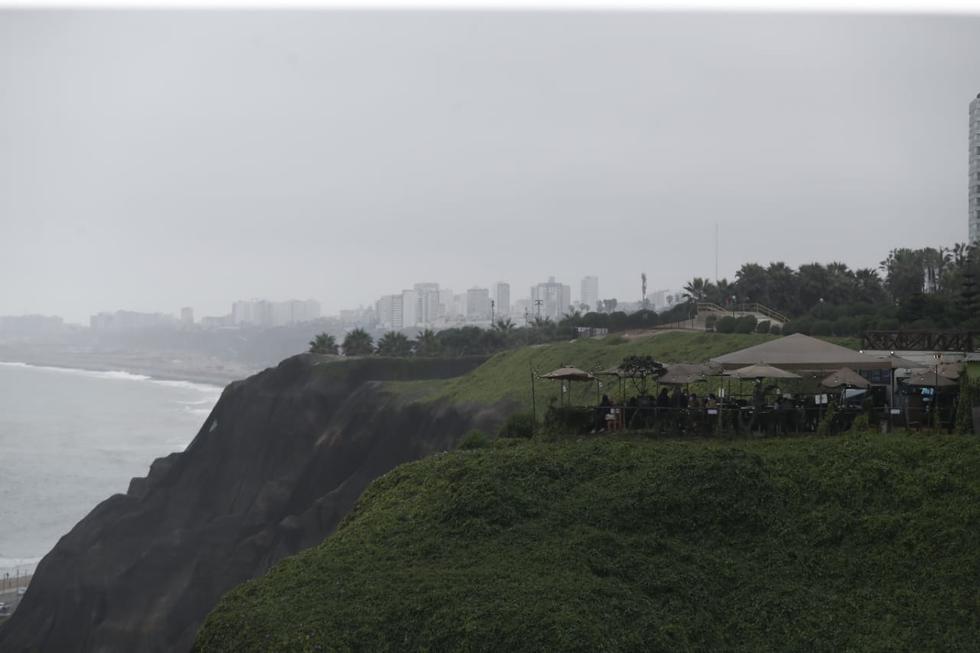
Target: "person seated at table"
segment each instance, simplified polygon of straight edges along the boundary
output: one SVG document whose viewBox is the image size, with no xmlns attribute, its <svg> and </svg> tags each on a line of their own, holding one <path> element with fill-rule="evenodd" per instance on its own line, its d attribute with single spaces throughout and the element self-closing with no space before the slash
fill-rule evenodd
<svg viewBox="0 0 980 653">
<path fill-rule="evenodd" d="M 716 409 L 718 406 L 718 402 L 717 398 L 714 393 L 710 393 L 707 397 L 705 401 L 705 408 L 712 409 Z"/>
<path fill-rule="evenodd" d="M 691 393 L 688 403 L 689 407 L 693 409 L 699 409 L 702 407 L 702 403 L 700 399 L 696 393 Z"/>
</svg>

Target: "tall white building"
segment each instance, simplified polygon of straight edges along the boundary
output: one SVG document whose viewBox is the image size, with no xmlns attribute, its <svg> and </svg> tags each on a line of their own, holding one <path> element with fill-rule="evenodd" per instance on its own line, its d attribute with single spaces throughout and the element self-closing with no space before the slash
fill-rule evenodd
<svg viewBox="0 0 980 653">
<path fill-rule="evenodd" d="M 531 319 L 538 317 L 555 321 L 561 320 L 569 311 L 571 300 L 571 290 L 569 286 L 555 281 L 554 277 L 549 277 L 548 282 L 540 283 L 531 288 Z"/>
<path fill-rule="evenodd" d="M 381 297 L 376 303 L 377 323 L 383 328 L 388 329 L 401 329 L 403 325 L 403 295 L 387 295 Z"/>
<path fill-rule="evenodd" d="M 468 321 L 476 321 L 489 320 L 491 311 L 490 304 L 490 296 L 489 289 L 483 288 L 470 288 L 466 294 L 466 317 Z"/>
<path fill-rule="evenodd" d="M 493 291 L 492 295 L 495 305 L 495 315 L 496 319 L 500 319 L 508 317 L 511 311 L 510 298 L 510 285 L 505 282 L 497 282 L 493 287 Z"/>
<path fill-rule="evenodd" d="M 580 299 L 581 303 L 587 305 L 589 311 L 598 311 L 599 292 L 598 287 L 598 276 L 587 276 L 582 279 Z"/>
<path fill-rule="evenodd" d="M 402 291 L 402 327 L 413 327 L 419 325 L 419 293 L 413 289 L 407 289 Z"/>
<path fill-rule="evenodd" d="M 439 290 L 440 317 L 444 319 L 453 320 L 456 318 L 457 314 L 455 311 L 454 296 L 452 289 L 443 288 Z"/>
<path fill-rule="evenodd" d="M 418 294 L 417 311 L 417 320 L 419 325 L 432 325 L 438 321 L 442 316 L 439 283 L 414 283 L 414 289 Z"/>
<path fill-rule="evenodd" d="M 968 219 L 969 229 L 969 240 L 973 243 L 980 243 L 980 93 L 970 104 L 969 117 L 970 132 L 969 139 L 969 192 L 968 199 L 969 215 Z"/>
</svg>

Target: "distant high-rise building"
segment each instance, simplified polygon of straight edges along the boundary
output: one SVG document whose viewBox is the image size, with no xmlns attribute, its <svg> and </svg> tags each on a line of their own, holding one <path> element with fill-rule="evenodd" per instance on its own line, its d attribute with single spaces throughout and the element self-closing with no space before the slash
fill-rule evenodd
<svg viewBox="0 0 980 653">
<path fill-rule="evenodd" d="M 403 295 L 387 295 L 380 298 L 376 303 L 377 323 L 383 328 L 390 329 L 401 329 L 403 326 Z"/>
<path fill-rule="evenodd" d="M 598 286 L 598 276 L 585 276 L 581 283 L 581 290 L 580 301 L 587 306 L 589 311 L 598 311 L 598 306 L 599 293 Z"/>
<path fill-rule="evenodd" d="M 505 282 L 497 282 L 493 287 L 493 299 L 495 304 L 494 311 L 496 319 L 500 319 L 508 317 L 511 309 L 510 300 L 510 285 Z"/>
<path fill-rule="evenodd" d="M 451 320 L 456 318 L 454 302 L 454 294 L 452 290 L 444 288 L 439 290 L 439 301 L 440 305 L 439 310 L 439 314 L 440 318 L 449 319 Z"/>
<path fill-rule="evenodd" d="M 540 283 L 531 288 L 531 319 L 538 317 L 545 319 L 550 319 L 556 322 L 562 319 L 569 311 L 571 300 L 571 290 L 569 286 L 557 282 L 554 277 L 549 277 L 548 282 Z"/>
<path fill-rule="evenodd" d="M 483 288 L 470 288 L 466 294 L 466 314 L 467 320 L 476 321 L 489 320 L 491 311 L 490 304 L 490 296 L 489 289 Z"/>
<path fill-rule="evenodd" d="M 439 284 L 428 282 L 426 283 L 415 283 L 414 288 L 415 292 L 418 293 L 417 310 L 417 320 L 419 325 L 433 325 L 442 315 Z"/>
<path fill-rule="evenodd" d="M 970 130 L 969 141 L 969 215 L 968 219 L 969 229 L 969 239 L 971 243 L 980 243 L 980 93 L 970 104 L 969 119 Z"/>
<path fill-rule="evenodd" d="M 402 291 L 402 328 L 414 327 L 419 324 L 419 304 L 420 296 L 418 292 L 413 289 L 407 289 Z"/>
<path fill-rule="evenodd" d="M 180 320 L 183 325 L 194 325 L 194 315 L 192 307 L 182 307 L 180 313 L 181 317 Z"/>
</svg>

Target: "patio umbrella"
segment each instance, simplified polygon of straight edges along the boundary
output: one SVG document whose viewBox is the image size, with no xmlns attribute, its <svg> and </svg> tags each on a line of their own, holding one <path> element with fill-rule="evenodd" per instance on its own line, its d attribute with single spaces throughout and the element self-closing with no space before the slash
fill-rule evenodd
<svg viewBox="0 0 980 653">
<path fill-rule="evenodd" d="M 756 364 L 737 369 L 727 372 L 728 376 L 741 379 L 797 379 L 802 378 L 798 375 L 766 364 Z"/>
<path fill-rule="evenodd" d="M 958 382 L 933 371 L 929 371 L 923 370 L 912 375 L 905 381 L 907 385 L 919 387 L 950 387 L 957 386 Z"/>
<path fill-rule="evenodd" d="M 561 382 L 562 388 L 562 392 L 559 398 L 560 402 L 564 401 L 565 387 L 565 382 L 582 381 L 591 381 L 595 380 L 595 376 L 583 370 L 573 367 L 562 367 L 542 375 L 541 379 L 555 380 Z"/>
<path fill-rule="evenodd" d="M 832 373 L 822 380 L 820 384 L 825 387 L 830 388 L 845 387 L 866 389 L 870 387 L 870 383 L 860 375 L 850 368 L 844 367 Z"/>
<path fill-rule="evenodd" d="M 595 377 L 590 373 L 575 367 L 562 367 L 542 375 L 541 378 L 546 379 L 566 381 L 593 381 Z"/>
</svg>

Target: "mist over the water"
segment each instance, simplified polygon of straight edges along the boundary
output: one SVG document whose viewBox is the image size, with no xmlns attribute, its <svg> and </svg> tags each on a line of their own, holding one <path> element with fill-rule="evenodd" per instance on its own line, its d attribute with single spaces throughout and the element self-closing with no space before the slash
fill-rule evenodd
<svg viewBox="0 0 980 653">
<path fill-rule="evenodd" d="M 0 574 L 19 565 L 22 572 L 31 568 L 54 544 L 103 499 L 126 491 L 131 477 L 145 475 L 153 459 L 183 449 L 190 443 L 221 393 L 219 387 L 176 381 L 160 381 L 121 372 L 95 372 L 0 363 L 0 516 Z"/>
</svg>

